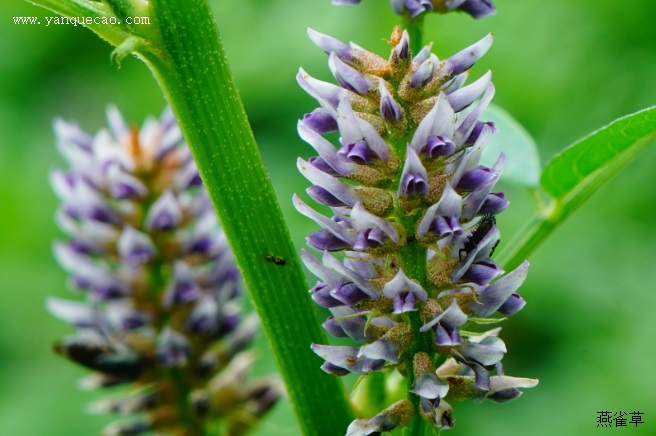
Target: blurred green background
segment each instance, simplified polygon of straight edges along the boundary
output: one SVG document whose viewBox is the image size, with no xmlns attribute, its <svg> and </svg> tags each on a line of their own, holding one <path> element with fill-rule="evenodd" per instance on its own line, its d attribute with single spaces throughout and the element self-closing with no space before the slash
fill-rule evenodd
<svg viewBox="0 0 656 436">
<path fill-rule="evenodd" d="M 503 336 L 510 350 L 504 361 L 508 374 L 538 378 L 541 384 L 514 403 L 455 404 L 456 426 L 449 435 L 592 435 L 608 432 L 656 435 L 656 315 L 656 220 L 654 216 L 656 201 L 655 148 L 651 148 L 606 186 L 531 257 L 531 273 L 521 292 L 529 305 L 505 324 Z M 44 311 L 45 296 L 66 296 L 65 276 L 52 259 L 51 242 L 59 235 L 52 218 L 57 203 L 48 185 L 47 171 L 63 163 L 55 152 L 51 123 L 54 116 L 77 121 L 89 132 L 103 126 L 105 104 L 115 102 L 131 122 L 140 123 L 147 114 L 160 112 L 165 103 L 148 69 L 136 59 L 126 59 L 120 67 L 110 62 L 110 47 L 85 28 L 14 25 L 11 16 L 53 15 L 26 3 L 12 0 L 0 7 L 0 341 L 0 435 L 47 436 L 96 434 L 107 419 L 81 413 L 94 394 L 77 390 L 74 383 L 84 372 L 50 353 L 50 344 L 70 330 Z M 462 14 L 426 18 L 426 39 L 435 41 L 434 52 L 444 58 L 493 30 L 495 45 L 474 70 L 475 77 L 492 68 L 497 91 L 495 102 L 510 111 L 537 139 L 543 160 L 574 140 L 624 114 L 656 104 L 656 4 L 651 0 L 550 0 L 495 0 L 499 15 L 477 22 Z M 300 65 L 317 78 L 330 78 L 325 56 L 304 35 L 307 26 L 386 55 L 390 51 L 385 41 L 397 20 L 384 0 L 366 0 L 358 7 L 332 7 L 329 0 L 214 0 L 215 15 L 255 133 L 299 250 L 314 225 L 291 209 L 291 194 L 304 190 L 308 183 L 294 170 L 296 156 L 309 157 L 311 149 L 295 136 L 296 120 L 317 105 L 297 87 L 294 77 Z M 525 194 L 506 186 L 512 207 L 499 218 L 504 243 L 517 233 L 531 211 Z M 644 411 L 642 426 L 622 430 L 596 429 L 597 411 Z M 259 435 L 298 435 L 289 405 L 282 403 L 261 427 Z M 263 340 L 259 340 L 259 372 L 273 371 L 273 363 Z"/>
</svg>

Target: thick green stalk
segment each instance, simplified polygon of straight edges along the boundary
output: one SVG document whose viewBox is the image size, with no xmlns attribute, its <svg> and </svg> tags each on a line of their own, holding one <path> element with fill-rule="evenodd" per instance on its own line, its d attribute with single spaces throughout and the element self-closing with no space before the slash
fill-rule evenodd
<svg viewBox="0 0 656 436">
<path fill-rule="evenodd" d="M 267 336 L 304 435 L 343 434 L 353 417 L 343 386 L 339 379 L 319 371 L 321 360 L 310 349 L 310 343 L 327 343 L 311 300 L 307 296 L 307 288 L 299 259 L 290 237 L 235 86 L 210 8 L 206 0 L 151 0 L 149 10 L 151 24 L 146 31 L 147 39 L 127 33 L 127 28 L 111 26 L 90 27 L 104 39 L 117 47 L 119 57 L 132 52 L 145 61 L 157 79 L 175 114 L 193 154 L 204 183 L 217 211 Z M 34 3 L 65 15 L 83 16 L 92 12 L 101 16 L 108 12 L 98 4 L 82 0 L 35 0 Z M 115 9 L 121 7 L 124 2 L 113 0 L 107 2 Z"/>
<path fill-rule="evenodd" d="M 426 261 L 427 249 L 416 242 L 410 242 L 399 254 L 401 265 L 405 274 L 410 278 L 418 280 L 423 287 L 427 287 Z M 414 363 L 413 358 L 419 352 L 425 352 L 431 355 L 434 353 L 433 345 L 426 334 L 418 334 L 423 323 L 418 312 L 409 312 L 407 315 L 409 319 L 412 329 L 415 335 L 411 348 L 407 354 L 408 357 L 406 362 L 407 372 L 408 388 L 412 388 L 414 384 Z M 419 397 L 413 393 L 408 392 L 408 400 L 413 403 L 416 412 L 408 426 L 403 431 L 403 436 L 422 436 L 427 435 L 430 429 L 426 422 L 418 412 L 420 410 Z M 414 224 L 410 223 L 410 228 L 414 228 Z"/>
</svg>

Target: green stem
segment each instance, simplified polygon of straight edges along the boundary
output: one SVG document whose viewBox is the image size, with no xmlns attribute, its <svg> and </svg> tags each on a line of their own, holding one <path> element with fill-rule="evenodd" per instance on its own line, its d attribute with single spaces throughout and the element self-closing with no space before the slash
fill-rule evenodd
<svg viewBox="0 0 656 436">
<path fill-rule="evenodd" d="M 407 13 L 403 15 L 402 27 L 407 30 L 410 38 L 410 48 L 414 57 L 421 49 L 422 45 L 423 28 L 425 12 L 419 15 L 413 19 Z"/>
<path fill-rule="evenodd" d="M 414 279 L 418 280 L 423 287 L 427 289 L 426 259 L 427 249 L 415 241 L 407 244 L 399 254 L 400 262 L 404 272 L 408 278 Z M 415 334 L 411 348 L 406 354 L 406 371 L 409 390 L 414 384 L 414 364 L 413 360 L 416 353 L 423 351 L 432 356 L 434 353 L 434 348 L 429 335 L 418 333 L 423 323 L 418 312 L 410 312 L 407 314 L 412 330 Z M 420 400 L 418 396 L 412 393 L 408 392 L 408 400 L 414 405 L 415 413 L 410 423 L 403 431 L 404 436 L 424 436 L 429 429 L 426 422 L 421 416 L 419 412 L 420 408 Z M 414 224 L 409 223 L 410 226 L 414 227 Z"/>
</svg>

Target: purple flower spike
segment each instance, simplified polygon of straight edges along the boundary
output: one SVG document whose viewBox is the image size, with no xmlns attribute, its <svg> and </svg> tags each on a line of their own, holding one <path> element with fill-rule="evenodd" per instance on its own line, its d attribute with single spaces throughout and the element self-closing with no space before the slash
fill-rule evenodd
<svg viewBox="0 0 656 436">
<path fill-rule="evenodd" d="M 347 429 L 347 436 L 378 435 L 406 425 L 414 415 L 440 430 L 454 425 L 453 409 L 444 399 L 486 398 L 501 402 L 518 397 L 522 386 L 504 378 L 501 360 L 506 351 L 503 342 L 496 337 L 500 328 L 474 334 L 468 327 L 470 322 L 481 324 L 495 312 L 510 316 L 526 304 L 516 292 L 526 273 L 527 264 L 507 275 L 490 257 L 501 238 L 495 217 L 509 205 L 503 193 L 492 191 L 504 169 L 505 157 L 503 153 L 491 168 L 479 164 L 484 147 L 495 130 L 493 123 L 478 120 L 496 92 L 489 72 L 467 86 L 470 67 L 491 47 L 491 35 L 440 63 L 430 43 L 412 57 L 409 33 L 396 27 L 390 39 L 393 48 L 387 61 L 355 44 L 346 45 L 330 37 L 310 31 L 311 38 L 330 55 L 329 64 L 339 86 L 312 79 L 301 70 L 297 81 L 321 106 L 298 123 L 299 135 L 319 153 L 307 162 L 299 159 L 299 168 L 312 184 L 306 191 L 316 202 L 330 207 L 329 216 L 321 215 L 294 195 L 294 207 L 321 227 L 306 238 L 309 246 L 324 252 L 320 261 L 303 249 L 301 256 L 307 268 L 320 279 L 310 291 L 313 300 L 333 313 L 322 326 L 332 335 L 350 341 L 358 346 L 311 346 L 326 361 L 320 368 L 339 377 L 353 372 L 365 377 L 372 372 L 397 368 L 397 376 L 411 378 L 409 399 L 418 396 L 418 403 L 404 400 L 369 419 L 355 419 Z M 409 18 L 434 8 L 438 13 L 456 9 L 480 15 L 469 0 L 391 0 L 393 9 Z M 321 136 L 336 129 L 340 139 Z M 446 363 L 436 371 L 434 361 L 445 359 Z M 65 195 L 68 182 L 62 179 L 62 191 Z M 398 147 L 406 141 L 406 153 Z"/>
<path fill-rule="evenodd" d="M 393 299 L 394 309 L 394 314 L 417 310 L 415 304 L 417 299 L 422 301 L 427 298 L 427 293 L 419 284 L 411 280 L 404 274 L 402 269 L 399 270 L 395 277 L 383 286 L 383 294 L 388 298 Z"/>
<path fill-rule="evenodd" d="M 399 197 L 404 196 L 413 196 L 420 195 L 425 197 L 429 194 L 428 177 L 426 171 L 415 151 L 408 144 L 406 160 L 403 170 L 400 183 L 397 194 Z"/>
<path fill-rule="evenodd" d="M 65 171 L 52 171 L 51 182 L 62 202 L 56 221 L 70 239 L 54 246 L 55 256 L 70 276 L 70 283 L 86 297 L 84 303 L 49 298 L 47 306 L 54 316 L 74 325 L 78 331 L 55 346 L 59 354 L 95 371 L 93 387 L 101 388 L 126 383 L 126 392 L 144 392 L 136 397 L 120 397 L 104 402 L 96 409 L 123 414 L 139 413 L 148 426 L 109 425 L 102 434 L 165 433 L 184 425 L 175 414 L 158 424 L 160 410 L 176 411 L 188 393 L 170 391 L 171 383 L 194 384 L 192 404 L 196 396 L 232 398 L 222 411 L 206 410 L 194 418 L 200 427 L 221 418 L 231 422 L 245 409 L 254 410 L 253 421 L 268 410 L 280 395 L 271 382 L 263 379 L 252 382 L 246 379 L 250 366 L 243 354 L 255 334 L 253 323 L 243 319 L 235 301 L 242 292 L 240 275 L 182 134 L 170 110 L 165 110 L 160 119 L 148 118 L 140 129 L 129 127 L 115 107 L 107 109 L 109 127 L 92 137 L 83 133 L 77 126 L 59 121 L 55 123 L 59 149 L 71 166 Z M 330 159 L 338 160 L 335 149 L 329 144 L 332 154 L 326 152 L 324 143 L 316 146 Z M 305 126 L 311 141 L 316 142 L 317 133 Z M 244 392 L 243 399 L 227 393 Z M 170 367 L 180 368 L 173 377 Z M 253 399 L 264 391 L 264 399 Z M 229 385 L 216 378 L 230 379 Z M 341 171 L 347 164 L 337 165 Z"/>
</svg>

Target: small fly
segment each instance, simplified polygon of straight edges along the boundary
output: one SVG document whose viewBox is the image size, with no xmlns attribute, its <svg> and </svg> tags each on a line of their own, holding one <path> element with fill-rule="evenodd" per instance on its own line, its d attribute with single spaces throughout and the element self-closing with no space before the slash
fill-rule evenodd
<svg viewBox="0 0 656 436">
<path fill-rule="evenodd" d="M 264 260 L 269 263 L 273 263 L 276 265 L 280 266 L 284 266 L 288 263 L 287 262 L 284 258 L 280 256 L 276 256 L 268 254 L 267 254 L 265 255 L 264 256 Z"/>
</svg>

